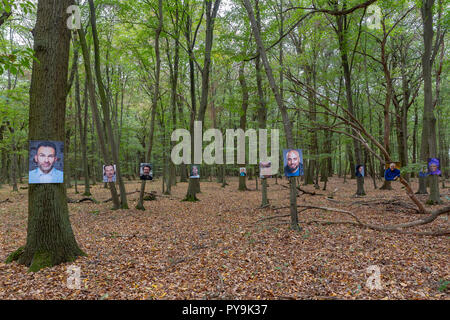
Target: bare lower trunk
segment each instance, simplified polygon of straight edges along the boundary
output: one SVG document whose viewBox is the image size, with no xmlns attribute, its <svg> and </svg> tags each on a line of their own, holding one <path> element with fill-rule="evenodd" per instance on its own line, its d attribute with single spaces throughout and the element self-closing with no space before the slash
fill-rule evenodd
<svg viewBox="0 0 450 320">
<path fill-rule="evenodd" d="M 267 179 L 263 178 L 261 180 L 261 192 L 262 196 L 261 207 L 264 207 L 269 205 L 269 203 L 267 195 Z"/>
<path fill-rule="evenodd" d="M 382 186 L 381 185 L 380 190 L 392 190 L 391 181 L 385 180 L 384 181 L 384 182 Z"/>
<path fill-rule="evenodd" d="M 262 63 L 263 63 L 270 86 L 282 116 L 283 124 L 286 137 L 287 147 L 293 149 L 294 147 L 294 141 L 292 131 L 292 127 L 286 107 L 282 99 L 281 98 L 279 88 L 276 83 L 272 71 L 260 33 L 260 28 L 255 18 L 252 6 L 249 0 L 243 0 L 244 5 L 251 23 L 252 29 L 256 43 L 258 52 L 261 58 Z M 299 231 L 301 229 L 298 224 L 297 209 L 297 190 L 295 184 L 295 178 L 290 178 L 291 183 L 290 196 L 291 229 Z"/>
<path fill-rule="evenodd" d="M 366 194 L 364 190 L 364 177 L 357 177 L 357 190 L 356 195 L 361 196 L 367 195 Z"/>
</svg>

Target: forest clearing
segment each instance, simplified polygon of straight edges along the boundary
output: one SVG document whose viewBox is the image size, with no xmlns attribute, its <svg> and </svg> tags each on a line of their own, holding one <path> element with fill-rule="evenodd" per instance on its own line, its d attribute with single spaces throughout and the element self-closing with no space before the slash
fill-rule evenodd
<svg viewBox="0 0 450 320">
<path fill-rule="evenodd" d="M 299 219 L 304 227 L 302 234 L 288 229 L 289 222 L 284 210 L 271 209 L 289 204 L 289 199 L 280 184 L 286 184 L 286 179 L 281 180 L 270 179 L 268 190 L 271 208 L 259 208 L 260 197 L 253 179 L 247 184 L 252 191 L 237 191 L 238 179 L 233 177 L 225 189 L 215 182 L 202 182 L 201 201 L 195 203 L 181 202 L 188 183 L 178 183 L 174 188 L 171 196 L 161 196 L 161 181 L 152 181 L 147 189 L 157 192 L 157 200 L 146 202 L 146 210 L 111 210 L 111 202 L 97 204 L 89 202 L 69 204 L 71 222 L 77 239 L 88 256 L 79 258 L 75 263 L 81 270 L 81 290 L 69 290 L 66 284 L 68 263 L 45 269 L 38 273 L 28 273 L 26 266 L 0 264 L 0 299 L 257 299 L 448 299 L 449 266 L 448 261 L 449 238 L 410 235 L 382 232 L 344 224 L 325 225 L 306 222 L 314 220 L 335 221 L 350 220 L 340 214 L 316 209 L 299 213 Z M 378 224 L 399 223 L 417 219 L 419 215 L 400 206 L 386 208 L 385 201 L 409 202 L 398 183 L 392 191 L 370 190 L 371 195 L 365 198 L 364 202 L 381 204 L 365 205 L 349 191 L 355 183 L 336 178 L 329 181 L 329 189 L 339 188 L 332 201 L 325 200 L 330 192 L 316 191 L 324 195 L 301 195 L 298 203 L 352 210 L 364 221 Z M 24 190 L 12 197 L 3 188 L 0 192 L 0 201 L 10 198 L 1 208 L 1 258 L 23 243 L 26 237 L 26 215 L 23 208 L 28 203 Z M 380 266 L 382 290 L 371 290 L 365 285 L 370 274 L 365 271 L 371 265 Z M 109 198 L 108 190 L 96 185 L 92 190 L 94 198 L 100 202 Z M 442 216 L 426 229 L 433 230 L 448 226 L 448 216 Z M 128 193 L 138 189 L 139 184 L 131 181 L 126 184 Z M 83 199 L 72 190 L 67 192 L 70 199 Z M 131 203 L 138 201 L 137 194 L 129 196 Z M 262 220 L 274 216 L 278 218 Z"/>
</svg>

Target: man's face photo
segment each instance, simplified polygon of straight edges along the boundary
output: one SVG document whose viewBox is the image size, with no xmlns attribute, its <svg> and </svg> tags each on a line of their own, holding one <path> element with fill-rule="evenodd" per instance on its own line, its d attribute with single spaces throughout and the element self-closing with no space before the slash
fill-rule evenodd
<svg viewBox="0 0 450 320">
<path fill-rule="evenodd" d="M 290 150 L 286 155 L 287 165 L 290 172 L 294 172 L 298 169 L 300 161 L 300 157 L 298 152 L 295 150 Z"/>
<path fill-rule="evenodd" d="M 60 141 L 51 141 L 36 140 L 32 141 L 29 141 L 29 178 L 28 180 L 30 184 L 53 183 L 63 183 L 64 179 L 63 169 L 64 143 Z"/>
<path fill-rule="evenodd" d="M 115 174 L 114 166 L 112 165 L 108 165 L 104 167 L 105 171 L 105 174 L 108 179 L 112 179 Z"/>
<path fill-rule="evenodd" d="M 193 178 L 199 178 L 200 176 L 199 174 L 200 170 L 198 165 L 193 165 L 192 167 L 191 165 L 190 173 L 190 177 Z"/>
<path fill-rule="evenodd" d="M 152 168 L 151 164 L 147 163 L 141 163 L 140 166 L 140 179 L 143 180 L 151 180 L 153 179 L 152 174 Z"/>
<path fill-rule="evenodd" d="M 393 171 L 395 168 L 396 167 L 395 163 L 391 163 L 390 165 L 390 169 Z"/>
<path fill-rule="evenodd" d="M 284 172 L 286 177 L 298 176 L 303 175 L 302 154 L 302 150 L 300 149 L 285 149 L 284 151 L 283 149 L 284 161 Z"/>
<path fill-rule="evenodd" d="M 43 173 L 47 173 L 51 171 L 54 165 L 57 160 L 56 154 L 56 150 L 53 147 L 49 146 L 43 146 L 39 147 L 35 156 L 34 159 L 40 169 Z"/>
</svg>

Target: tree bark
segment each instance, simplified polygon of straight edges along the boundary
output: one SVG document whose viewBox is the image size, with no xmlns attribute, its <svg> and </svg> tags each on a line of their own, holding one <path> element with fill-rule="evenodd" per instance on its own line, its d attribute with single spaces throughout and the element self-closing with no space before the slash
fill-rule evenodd
<svg viewBox="0 0 450 320">
<path fill-rule="evenodd" d="M 245 132 L 246 128 L 246 124 L 247 110 L 249 103 L 249 94 L 247 84 L 245 77 L 245 65 L 246 64 L 242 63 L 239 69 L 239 81 L 241 86 L 242 92 L 242 108 L 240 118 L 240 128 Z M 248 190 L 246 184 L 246 176 L 243 176 L 239 175 L 239 183 L 238 190 L 243 191 L 244 191 Z"/>
<path fill-rule="evenodd" d="M 155 119 L 158 101 L 159 97 L 160 73 L 161 68 L 160 49 L 159 41 L 163 26 L 162 0 L 158 0 L 158 17 L 159 22 L 158 26 L 156 30 L 155 39 L 155 48 L 156 62 L 155 79 L 154 90 L 152 102 L 151 124 L 150 128 L 149 139 L 149 145 L 148 150 L 146 156 L 146 162 L 150 162 L 153 146 L 153 139 L 154 135 Z M 145 190 L 146 180 L 142 180 L 139 199 L 136 209 L 145 210 L 143 203 L 144 199 L 143 201 Z M 164 173 L 163 171 L 162 179 L 164 179 Z"/>
<path fill-rule="evenodd" d="M 101 153 L 105 164 L 111 164 L 110 157 L 109 153 L 106 147 L 106 142 L 103 127 L 100 119 L 96 96 L 95 87 L 91 68 L 90 55 L 86 42 L 84 30 L 82 27 L 78 31 L 79 38 L 82 51 L 85 68 L 86 75 L 87 85 L 89 89 L 89 97 L 91 101 L 91 106 L 93 118 L 95 125 L 99 142 L 100 148 Z M 113 203 L 113 209 L 118 209 L 120 206 L 119 198 L 117 192 L 114 181 L 108 184 L 111 194 Z M 98 175 L 93 174 L 94 183 Z M 95 165 L 93 162 L 92 169 Z M 95 151 L 95 148 L 91 149 Z"/>
<path fill-rule="evenodd" d="M 113 131 L 111 122 L 109 102 L 107 98 L 102 78 L 100 67 L 100 54 L 99 43 L 96 25 L 96 15 L 93 0 L 89 0 L 90 14 L 90 19 L 94 44 L 95 71 L 99 94 L 101 100 L 101 104 L 103 112 L 103 118 L 106 128 L 106 132 L 108 140 L 111 146 L 111 152 L 113 161 L 116 166 L 116 178 L 119 185 L 120 195 L 120 208 L 124 209 L 128 209 L 128 205 L 126 195 L 126 191 L 121 174 L 120 164 L 118 150 L 118 143 Z"/>
<path fill-rule="evenodd" d="M 348 23 L 346 15 L 342 15 L 340 16 L 336 16 L 336 23 L 337 27 L 336 30 L 338 38 L 340 54 L 341 56 L 341 65 L 343 70 L 347 104 L 350 114 L 354 116 L 355 114 L 352 92 L 351 77 L 351 67 L 349 63 L 348 54 L 348 50 L 347 45 L 348 40 L 346 36 Z M 362 157 L 361 150 L 359 142 L 355 139 L 353 139 L 354 152 L 355 156 L 355 163 L 351 167 L 351 176 L 354 177 L 355 175 L 354 170 L 356 166 L 354 166 L 359 164 L 363 165 L 362 161 Z M 364 176 L 361 181 L 357 184 L 357 188 L 356 195 L 365 195 L 364 186 Z M 354 130 L 351 131 L 356 135 Z M 345 1 L 344 3 L 344 10 L 345 8 Z"/>
<path fill-rule="evenodd" d="M 75 87 L 75 93 L 77 108 L 77 117 L 80 136 L 80 145 L 82 153 L 82 162 L 84 181 L 85 179 L 83 196 L 91 196 L 90 187 L 89 176 L 88 171 L 87 148 L 86 138 L 87 132 L 87 110 L 88 106 L 87 87 L 87 80 L 85 81 L 84 98 L 84 125 L 82 118 L 81 109 L 80 90 L 79 77 L 78 66 L 76 70 Z"/>
<path fill-rule="evenodd" d="M 204 64 L 201 73 L 202 78 L 201 95 L 199 109 L 197 113 L 194 107 L 195 103 L 193 98 L 192 102 L 191 125 L 191 137 L 193 137 L 193 131 L 195 118 L 199 121 L 203 123 L 208 103 L 209 86 L 209 82 L 211 67 L 211 54 L 213 42 L 214 23 L 220 6 L 221 0 L 205 0 L 206 16 L 205 44 L 204 59 Z M 190 29 L 189 27 L 186 36 L 188 41 L 190 57 L 189 61 L 191 78 L 191 98 L 195 96 L 195 82 L 193 70 L 193 49 L 194 43 L 190 39 Z M 185 199 L 187 201 L 198 201 L 196 195 L 200 190 L 200 179 L 189 179 L 189 183 L 187 193 Z M 194 165 L 194 149 L 192 145 L 192 162 Z M 193 145 L 195 139 L 191 139 Z"/>
<path fill-rule="evenodd" d="M 66 26 L 67 19 L 66 8 L 73 4 L 73 0 L 46 1 L 39 0 L 37 10 L 37 20 L 34 32 L 34 50 L 37 61 L 33 61 L 32 75 L 30 92 L 29 131 L 29 140 L 48 140 L 65 141 L 65 120 L 67 83 L 70 39 L 70 32 Z M 29 266 L 29 270 L 34 272 L 43 268 L 66 262 L 73 261 L 79 256 L 84 254 L 76 242 L 69 219 L 66 191 L 65 184 L 30 184 L 28 190 L 28 222 L 26 246 L 20 248 L 8 257 L 7 262 L 16 260 L 21 264 Z"/>
<path fill-rule="evenodd" d="M 423 162 L 427 162 L 429 158 L 435 158 L 438 156 L 437 149 L 436 124 L 436 119 L 434 113 L 434 108 L 432 88 L 432 78 L 433 52 L 433 10 L 434 0 L 423 0 L 421 11 L 424 30 L 423 34 L 424 46 L 424 51 L 422 57 L 422 64 L 424 84 L 424 100 L 423 123 L 422 136 L 421 155 L 421 159 Z M 441 203 L 439 191 L 439 183 L 437 175 L 429 175 L 430 189 L 430 194 L 427 203 L 432 204 L 437 204 Z"/>
<path fill-rule="evenodd" d="M 259 28 L 257 24 L 253 10 L 249 0 L 243 0 L 243 3 L 249 18 L 256 43 L 259 56 L 260 56 L 265 69 L 269 84 L 275 97 L 277 104 L 282 116 L 283 124 L 288 148 L 293 149 L 295 146 L 292 131 L 292 125 L 288 116 L 287 109 L 281 97 L 278 85 L 276 83 L 261 37 Z M 290 202 L 291 224 L 291 229 L 299 231 L 302 229 L 298 226 L 297 205 L 297 193 L 295 177 L 289 177 L 290 185 Z"/>
</svg>

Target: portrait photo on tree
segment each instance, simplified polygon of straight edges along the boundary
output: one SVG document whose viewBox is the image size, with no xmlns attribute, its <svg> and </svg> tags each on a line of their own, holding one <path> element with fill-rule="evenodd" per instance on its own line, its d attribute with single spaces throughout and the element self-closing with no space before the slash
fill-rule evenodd
<svg viewBox="0 0 450 320">
<path fill-rule="evenodd" d="M 60 141 L 52 141 L 37 140 L 29 142 L 29 184 L 52 183 L 64 183 L 64 143 Z"/>
<path fill-rule="evenodd" d="M 398 178 L 401 174 L 400 167 L 401 167 L 401 163 L 399 162 L 391 162 L 385 164 L 385 170 L 384 177 L 386 181 L 394 181 L 398 179 Z"/>
<path fill-rule="evenodd" d="M 364 177 L 364 166 L 362 165 L 357 165 L 355 169 L 355 176 L 358 177 Z"/>
<path fill-rule="evenodd" d="M 191 165 L 190 170 L 190 176 L 188 177 L 193 178 L 200 178 L 200 166 L 198 165 Z"/>
<path fill-rule="evenodd" d="M 431 175 L 441 175 L 440 164 L 440 159 L 436 158 L 429 158 L 428 161 L 428 174 Z"/>
<path fill-rule="evenodd" d="M 304 174 L 303 161 L 302 149 L 284 149 L 283 151 L 284 167 L 284 173 L 286 177 L 299 176 L 303 176 Z"/>
<path fill-rule="evenodd" d="M 112 164 L 108 164 L 110 165 L 103 165 L 103 182 L 116 182 L 116 165 Z"/>
<path fill-rule="evenodd" d="M 152 165 L 149 163 L 141 163 L 140 166 L 140 180 L 152 180 L 153 178 L 153 174 Z"/>
<path fill-rule="evenodd" d="M 260 162 L 259 164 L 259 168 L 260 178 L 270 178 L 272 175 L 272 165 L 270 161 L 266 161 L 264 162 Z"/>
</svg>

